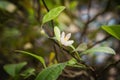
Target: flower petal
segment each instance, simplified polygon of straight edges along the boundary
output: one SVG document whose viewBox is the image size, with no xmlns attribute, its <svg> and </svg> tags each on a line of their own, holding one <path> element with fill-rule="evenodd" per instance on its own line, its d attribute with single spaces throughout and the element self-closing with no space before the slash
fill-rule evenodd
<svg viewBox="0 0 120 80">
<path fill-rule="evenodd" d="M 64 41 L 65 33 L 66 32 L 62 32 L 60 39 L 61 44 L 65 45 L 64 44 L 65 40 Z"/>
<path fill-rule="evenodd" d="M 64 46 L 65 41 L 64 38 L 60 38 L 61 45 L 62 43 Z"/>
<path fill-rule="evenodd" d="M 71 33 L 69 33 L 65 36 L 65 40 L 69 41 L 68 40 L 70 39 L 71 35 Z"/>
<path fill-rule="evenodd" d="M 70 41 L 66 41 L 64 44 L 65 46 L 69 46 L 73 44 L 75 42 L 72 40 L 68 40 Z"/>
</svg>

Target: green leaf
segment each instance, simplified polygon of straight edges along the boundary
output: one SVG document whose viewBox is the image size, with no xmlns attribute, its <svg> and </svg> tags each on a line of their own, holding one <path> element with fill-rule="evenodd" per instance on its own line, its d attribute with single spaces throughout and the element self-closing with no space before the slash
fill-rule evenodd
<svg viewBox="0 0 120 80">
<path fill-rule="evenodd" d="M 49 67 L 48 67 L 40 72 L 36 78 L 35 80 L 57 80 L 57 79 L 62 72 L 62 71 L 65 67 L 67 63 L 60 63 L 58 64 L 53 65 Z"/>
<path fill-rule="evenodd" d="M 43 18 L 43 20 L 42 24 L 43 24 L 57 17 L 65 8 L 64 6 L 61 6 L 57 7 L 49 11 Z"/>
<path fill-rule="evenodd" d="M 60 31 L 58 27 L 56 26 L 55 25 L 54 30 L 55 36 L 58 41 L 60 41 Z"/>
<path fill-rule="evenodd" d="M 42 59 L 42 57 L 28 52 L 24 51 L 16 50 L 16 52 L 18 52 L 29 55 L 35 58 L 41 62 L 46 69 L 46 65 L 44 59 L 43 57 Z"/>
<path fill-rule="evenodd" d="M 69 60 L 67 65 L 73 65 L 77 63 L 76 59 L 72 58 L 73 59 Z"/>
<path fill-rule="evenodd" d="M 85 68 L 87 67 L 83 64 L 77 62 L 76 59 L 72 58 L 72 59 L 68 61 L 67 66 L 76 67 L 81 68 Z"/>
<path fill-rule="evenodd" d="M 19 74 L 20 70 L 28 63 L 26 62 L 21 62 L 23 63 L 13 64 L 8 64 L 4 66 L 4 69 L 7 73 L 13 77 L 14 77 Z"/>
<path fill-rule="evenodd" d="M 111 54 L 115 54 L 115 52 L 112 48 L 108 47 L 95 47 L 97 48 L 92 48 L 87 50 L 82 53 L 83 54 L 91 53 L 89 54 L 91 54 L 95 52 L 101 52 Z"/>
<path fill-rule="evenodd" d="M 104 30 L 116 38 L 120 40 L 120 25 L 114 25 L 112 26 L 102 26 L 103 31 Z"/>
<path fill-rule="evenodd" d="M 87 44 L 86 43 L 82 43 L 73 51 L 83 51 L 87 49 Z"/>
<path fill-rule="evenodd" d="M 35 73 L 35 69 L 33 68 L 29 68 L 27 69 L 20 75 L 25 77 L 23 78 L 25 79 L 32 75 L 35 75 L 34 71 Z"/>
</svg>

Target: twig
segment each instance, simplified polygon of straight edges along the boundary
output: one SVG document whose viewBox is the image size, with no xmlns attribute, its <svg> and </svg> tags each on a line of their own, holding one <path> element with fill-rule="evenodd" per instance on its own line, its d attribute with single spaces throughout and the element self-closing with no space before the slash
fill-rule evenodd
<svg viewBox="0 0 120 80">
<path fill-rule="evenodd" d="M 62 47 L 63 50 L 69 54 L 79 62 L 81 61 L 72 54 L 71 53 L 70 51 Z M 49 10 L 44 0 L 42 0 L 43 3 L 47 11 L 49 12 Z M 58 43 L 55 41 L 51 39 L 56 45 L 60 47 Z M 54 27 L 53 21 L 51 21 L 52 26 Z M 56 53 L 57 56 L 57 53 L 54 45 L 54 49 Z M 51 34 L 51 36 L 52 36 L 52 35 Z"/>
<path fill-rule="evenodd" d="M 63 47 L 60 47 L 60 45 L 54 40 L 50 38 L 49 39 L 53 42 L 59 47 L 67 53 L 77 60 L 79 62 L 81 61 L 78 59 L 72 54 L 71 53 L 70 51 Z"/>
<path fill-rule="evenodd" d="M 76 76 L 80 76 L 81 74 L 84 74 L 84 73 L 81 73 L 82 71 L 80 70 L 80 71 L 77 70 L 77 71 L 74 71 L 74 70 L 64 69 L 64 73 L 62 74 L 62 76 L 69 77 L 69 78 L 75 78 Z M 95 69 L 90 66 L 88 66 L 89 65 L 83 64 L 85 66 L 85 68 L 83 68 L 83 72 L 84 72 L 84 70 L 90 70 L 93 74 L 92 75 L 94 77 L 95 80 L 97 80 L 96 73 L 95 73 Z M 81 69 L 82 69 L 82 68 Z M 85 71 L 86 72 L 86 71 Z M 87 76 L 87 75 L 86 76 Z"/>
<path fill-rule="evenodd" d="M 80 42 L 81 44 L 83 36 L 85 35 L 89 26 L 88 27 L 89 23 L 90 23 L 95 20 L 98 16 L 105 13 L 109 8 L 111 1 L 112 0 L 107 0 L 109 1 L 105 3 L 107 3 L 105 9 L 102 11 L 101 11 L 97 14 L 91 19 L 85 23 L 84 28 L 82 34 L 81 32 Z"/>
<path fill-rule="evenodd" d="M 90 15 L 88 14 L 90 14 L 90 10 L 92 2 L 92 0 L 89 0 L 88 4 L 88 8 L 87 13 L 88 17 L 87 21 L 84 26 L 83 32 L 81 33 L 80 42 L 81 44 L 82 40 L 82 39 L 84 35 L 85 34 L 88 27 L 88 24 L 90 23 L 88 23 L 90 19 Z"/>
<path fill-rule="evenodd" d="M 107 3 L 105 9 L 102 11 L 101 11 L 97 14 L 90 20 L 89 21 L 88 23 L 90 23 L 95 20 L 98 16 L 105 13 L 109 8 L 111 1 L 112 0 L 107 0 L 109 1 L 105 3 Z"/>
<path fill-rule="evenodd" d="M 89 0 L 87 13 L 88 17 L 87 23 L 89 21 L 90 17 L 89 13 L 90 15 L 90 9 L 92 4 L 92 0 Z"/>
<path fill-rule="evenodd" d="M 90 70 L 91 70 L 95 79 L 96 79 L 96 75 L 95 70 L 92 66 L 89 66 L 82 62 L 80 62 L 82 61 L 74 56 L 75 55 L 70 54 L 71 52 L 63 47 L 61 47 L 61 48 L 70 55 L 74 58 L 79 62 L 84 65 Z M 57 42 L 52 39 L 49 40 L 51 40 L 58 46 L 60 47 L 60 46 Z"/>
<path fill-rule="evenodd" d="M 46 4 L 44 0 L 42 0 L 43 3 L 47 11 L 48 13 L 49 11 L 49 9 Z M 53 28 L 54 28 L 54 24 L 52 19 L 51 21 L 50 21 Z M 55 34 L 53 33 L 54 34 L 50 35 L 53 36 Z M 53 32 L 53 30 L 51 31 Z"/>
<path fill-rule="evenodd" d="M 96 42 L 92 45 L 88 47 L 88 49 L 93 47 L 94 46 L 107 40 L 111 37 L 110 35 L 101 40 Z"/>
<path fill-rule="evenodd" d="M 48 13 L 49 11 L 49 9 L 46 4 L 44 0 L 42 0 L 43 3 L 47 11 Z"/>
<path fill-rule="evenodd" d="M 59 61 L 58 56 L 58 54 L 56 45 L 55 43 L 53 47 L 56 54 L 55 57 L 57 61 Z"/>
<path fill-rule="evenodd" d="M 120 63 L 120 60 L 117 61 L 109 65 L 102 70 L 104 71 L 102 71 L 98 74 L 97 78 L 100 78 L 102 75 L 103 72 L 104 74 L 106 70 L 107 71 L 110 67 L 115 66 L 119 63 Z"/>
<path fill-rule="evenodd" d="M 41 14 L 40 9 L 40 4 L 39 0 L 37 0 L 38 7 L 37 12 L 37 16 L 38 14 L 37 18 L 38 22 L 40 19 L 40 12 Z"/>
<path fill-rule="evenodd" d="M 87 76 L 88 78 L 89 74 L 85 71 L 80 70 L 82 71 L 74 71 L 66 69 L 64 69 L 64 72 L 66 72 L 62 74 L 62 76 L 70 78 L 76 78 L 74 77 L 79 76 L 83 74 Z M 65 73 L 66 73 L 67 74 L 65 74 Z"/>
<path fill-rule="evenodd" d="M 55 53 L 55 57 L 57 61 L 59 61 L 58 58 L 58 53 L 56 47 L 57 42 L 56 44 L 54 40 L 55 45 L 54 43 L 53 46 Z M 49 9 L 46 4 L 44 0 L 42 0 L 43 3 L 47 11 L 48 13 L 49 11 Z M 53 30 L 52 28 L 52 34 L 49 32 L 50 35 L 48 35 L 52 37 L 54 35 Z M 51 21 L 50 21 L 53 28 L 54 28 L 54 24 L 52 19 Z"/>
<path fill-rule="evenodd" d="M 35 17 L 38 22 L 40 21 L 40 5 L 39 0 L 34 0 L 33 3 L 33 7 L 35 11 Z"/>
</svg>

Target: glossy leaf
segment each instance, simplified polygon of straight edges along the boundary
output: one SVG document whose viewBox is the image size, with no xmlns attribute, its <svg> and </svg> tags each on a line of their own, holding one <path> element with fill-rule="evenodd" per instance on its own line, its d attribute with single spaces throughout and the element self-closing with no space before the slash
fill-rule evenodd
<svg viewBox="0 0 120 80">
<path fill-rule="evenodd" d="M 92 48 L 87 50 L 82 53 L 83 54 L 84 54 L 91 53 L 89 54 L 96 52 L 101 52 L 111 54 L 115 54 L 115 52 L 112 48 L 108 47 L 95 47 L 97 48 Z"/>
<path fill-rule="evenodd" d="M 21 62 L 23 63 L 13 64 L 8 64 L 4 66 L 4 69 L 7 73 L 13 77 L 14 77 L 19 74 L 20 70 L 28 63 L 26 62 Z"/>
<path fill-rule="evenodd" d="M 41 71 L 38 75 L 35 80 L 57 80 L 57 79 L 62 72 L 62 71 L 65 67 L 67 63 L 58 63 L 60 64 L 56 64 L 49 67 Z"/>
<path fill-rule="evenodd" d="M 54 28 L 55 37 L 59 42 L 60 40 L 60 31 L 58 27 L 56 25 Z"/>
<path fill-rule="evenodd" d="M 120 25 L 114 25 L 112 26 L 102 26 L 103 31 L 104 30 L 116 38 L 120 40 Z"/>
<path fill-rule="evenodd" d="M 45 67 L 46 67 L 45 63 L 44 58 L 40 57 L 42 56 L 35 55 L 35 54 L 24 51 L 16 50 L 16 52 L 18 52 L 29 55 L 35 58 L 40 61 L 43 65 Z"/>
<path fill-rule="evenodd" d="M 64 6 L 61 6 L 57 7 L 49 11 L 43 18 L 43 23 L 42 21 L 43 24 L 57 17 L 65 8 Z"/>
</svg>

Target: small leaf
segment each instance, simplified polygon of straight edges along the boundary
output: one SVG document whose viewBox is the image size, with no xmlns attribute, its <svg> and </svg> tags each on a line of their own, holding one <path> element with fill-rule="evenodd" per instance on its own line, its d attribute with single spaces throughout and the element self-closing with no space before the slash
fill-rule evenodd
<svg viewBox="0 0 120 80">
<path fill-rule="evenodd" d="M 83 51 L 87 49 L 87 44 L 85 43 L 83 43 L 79 45 L 74 51 Z"/>
<path fill-rule="evenodd" d="M 83 64 L 77 62 L 76 59 L 72 58 L 72 59 L 68 61 L 67 66 L 76 67 L 81 68 L 85 68 L 87 67 Z"/>
<path fill-rule="evenodd" d="M 61 6 L 57 7 L 49 11 L 43 18 L 43 20 L 42 24 L 43 24 L 57 17 L 65 8 L 64 6 Z"/>
<path fill-rule="evenodd" d="M 35 69 L 33 68 L 29 68 L 27 69 L 20 75 L 25 77 L 23 78 L 25 79 L 32 75 L 35 75 L 34 71 L 35 73 Z"/>
<path fill-rule="evenodd" d="M 26 62 L 21 62 L 23 63 L 13 64 L 8 64 L 4 66 L 4 69 L 7 73 L 13 77 L 14 77 L 19 74 L 20 70 L 28 63 Z"/>
<path fill-rule="evenodd" d="M 96 48 L 92 48 L 87 50 L 82 53 L 83 54 L 84 54 L 91 53 L 89 54 L 96 52 L 101 52 L 111 54 L 115 54 L 115 52 L 112 48 L 108 47 L 98 47 Z"/>
<path fill-rule="evenodd" d="M 67 65 L 73 65 L 77 63 L 77 61 L 73 58 L 70 60 L 69 60 Z"/>
<path fill-rule="evenodd" d="M 60 41 L 60 31 L 58 27 L 56 26 L 55 25 L 54 30 L 55 36 L 58 41 Z"/>
<path fill-rule="evenodd" d="M 28 52 L 24 51 L 16 50 L 16 52 L 18 52 L 29 55 L 35 58 L 41 62 L 46 69 L 46 65 L 44 59 L 43 57 L 42 59 L 42 57 Z"/>
<path fill-rule="evenodd" d="M 63 68 L 64 69 L 66 65 L 66 63 L 58 63 L 60 64 L 56 64 L 46 68 L 47 69 L 43 69 L 37 76 L 35 80 L 57 80 L 57 79 L 62 72 Z"/>
<path fill-rule="evenodd" d="M 112 26 L 102 26 L 103 31 L 104 30 L 116 38 L 120 40 L 120 25 L 114 25 Z"/>
</svg>

